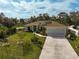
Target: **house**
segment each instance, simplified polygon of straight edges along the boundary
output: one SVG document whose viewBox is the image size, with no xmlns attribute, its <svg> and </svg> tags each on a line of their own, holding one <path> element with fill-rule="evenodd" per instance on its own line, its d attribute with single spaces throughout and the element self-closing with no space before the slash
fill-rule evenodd
<svg viewBox="0 0 79 59">
<path fill-rule="evenodd" d="M 75 30 L 74 25 L 70 26 L 67 28 L 69 29 L 71 33 L 76 34 L 74 35 L 79 36 L 79 27 L 78 25 L 76 29 Z"/>
<path fill-rule="evenodd" d="M 57 22 L 52 21 L 49 25 L 48 23 L 47 26 L 56 27 L 66 27 L 66 26 Z"/>
<path fill-rule="evenodd" d="M 46 22 L 44 21 L 35 21 L 37 22 L 33 22 L 25 25 L 25 31 L 30 31 L 28 30 L 33 31 L 39 31 L 37 30 L 41 28 L 41 27 L 46 25 Z"/>
</svg>

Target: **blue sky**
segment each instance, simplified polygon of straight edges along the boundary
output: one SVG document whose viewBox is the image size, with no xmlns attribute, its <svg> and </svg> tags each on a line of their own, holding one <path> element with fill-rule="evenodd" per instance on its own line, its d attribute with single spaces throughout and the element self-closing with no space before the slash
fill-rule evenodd
<svg viewBox="0 0 79 59">
<path fill-rule="evenodd" d="M 76 10 L 79 10 L 79 2 L 78 4 L 79 0 L 0 0 L 0 12 L 3 12 L 6 16 L 10 17 L 14 17 L 15 19 L 15 17 L 20 18 L 29 18 L 29 17 L 34 15 L 37 16 L 41 13 L 41 14 L 46 13 L 48 13 L 51 17 L 52 15 L 56 15 L 60 12 L 63 11 L 68 13 L 68 12 Z"/>
</svg>

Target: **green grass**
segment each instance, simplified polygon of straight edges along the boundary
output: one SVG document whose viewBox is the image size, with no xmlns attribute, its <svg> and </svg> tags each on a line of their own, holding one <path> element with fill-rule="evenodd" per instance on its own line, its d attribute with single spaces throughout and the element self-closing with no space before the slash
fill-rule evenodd
<svg viewBox="0 0 79 59">
<path fill-rule="evenodd" d="M 10 46 L 6 47 L 8 46 L 1 46 L 1 45 L 5 43 L 0 42 L 0 55 L 0 59 L 39 59 L 39 56 L 42 49 L 39 49 L 41 48 L 37 45 L 39 44 L 34 44 L 31 42 L 31 38 L 35 35 L 33 33 L 25 32 L 17 32 L 17 33 L 8 37 L 8 41 L 10 44 Z M 46 39 L 41 37 L 35 36 L 39 38 L 38 40 L 43 43 L 39 46 L 42 46 L 42 48 L 45 40 Z M 24 44 L 23 45 L 19 45 L 16 43 L 20 40 L 22 40 Z"/>
<path fill-rule="evenodd" d="M 72 40 L 68 39 L 70 43 L 74 49 L 75 51 L 78 55 L 79 57 L 79 37 L 75 38 L 77 39 Z"/>
<path fill-rule="evenodd" d="M 8 30 L 8 28 L 4 26 L 0 26 L 0 32 L 3 31 Z"/>
</svg>

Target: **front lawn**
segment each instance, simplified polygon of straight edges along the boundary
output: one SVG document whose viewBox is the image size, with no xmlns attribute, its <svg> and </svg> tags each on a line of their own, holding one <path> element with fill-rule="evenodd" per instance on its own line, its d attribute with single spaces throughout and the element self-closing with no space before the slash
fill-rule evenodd
<svg viewBox="0 0 79 59">
<path fill-rule="evenodd" d="M 75 34 L 74 34 L 69 30 L 67 30 L 66 33 L 66 37 L 75 51 L 79 57 L 79 37 L 75 36 Z"/>
<path fill-rule="evenodd" d="M 46 38 L 39 37 L 34 35 L 33 33 L 25 32 L 19 31 L 21 32 L 17 32 L 17 33 L 12 35 L 7 38 L 8 39 L 7 46 L 5 42 L 0 42 L 0 59 L 39 59 L 40 51 L 41 53 L 42 48 L 39 47 L 43 47 L 43 46 L 45 39 Z M 37 37 L 39 42 L 41 42 L 41 44 L 37 43 L 33 43 L 31 39 L 35 36 L 36 37 Z"/>
<path fill-rule="evenodd" d="M 68 39 L 73 48 L 78 55 L 79 57 L 79 37 L 75 38 L 77 39 L 72 40 Z"/>
</svg>

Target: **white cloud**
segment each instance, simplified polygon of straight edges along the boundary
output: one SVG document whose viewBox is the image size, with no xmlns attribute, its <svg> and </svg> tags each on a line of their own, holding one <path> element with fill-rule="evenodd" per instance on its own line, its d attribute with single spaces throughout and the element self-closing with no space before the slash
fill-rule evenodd
<svg viewBox="0 0 79 59">
<path fill-rule="evenodd" d="M 0 0 L 0 4 L 8 4 L 8 0 Z"/>
<path fill-rule="evenodd" d="M 26 2 L 25 0 L 19 0 L 19 2 L 13 1 L 13 0 L 0 0 L 0 4 L 1 4 L 0 6 L 3 4 L 5 5 L 7 4 L 7 6 L 9 5 L 12 5 L 13 9 L 8 9 L 9 7 L 7 7 L 7 9 L 8 11 L 6 11 L 6 12 L 10 17 L 11 15 L 8 14 L 12 14 L 12 17 L 15 17 L 13 16 L 15 14 L 16 16 L 18 16 L 18 17 L 26 17 L 26 16 L 28 17 L 32 15 L 38 15 L 39 13 L 46 13 L 46 12 L 49 13 L 50 15 L 56 14 L 62 11 L 68 12 L 71 11 L 72 9 L 68 7 L 70 6 L 71 3 L 77 3 L 76 0 L 63 0 L 63 2 L 56 2 L 54 3 L 53 2 L 51 3 L 49 2 L 49 0 L 44 0 L 43 2 L 35 2 L 35 0 L 32 0 L 32 2 Z M 44 9 L 39 9 L 40 7 L 46 7 Z M 0 7 L 0 11 L 4 12 L 5 13 L 5 11 L 2 11 Z M 26 11 L 24 12 L 24 11 Z M 9 12 L 10 11 L 10 12 Z M 26 13 L 25 13 L 26 12 Z"/>
</svg>

